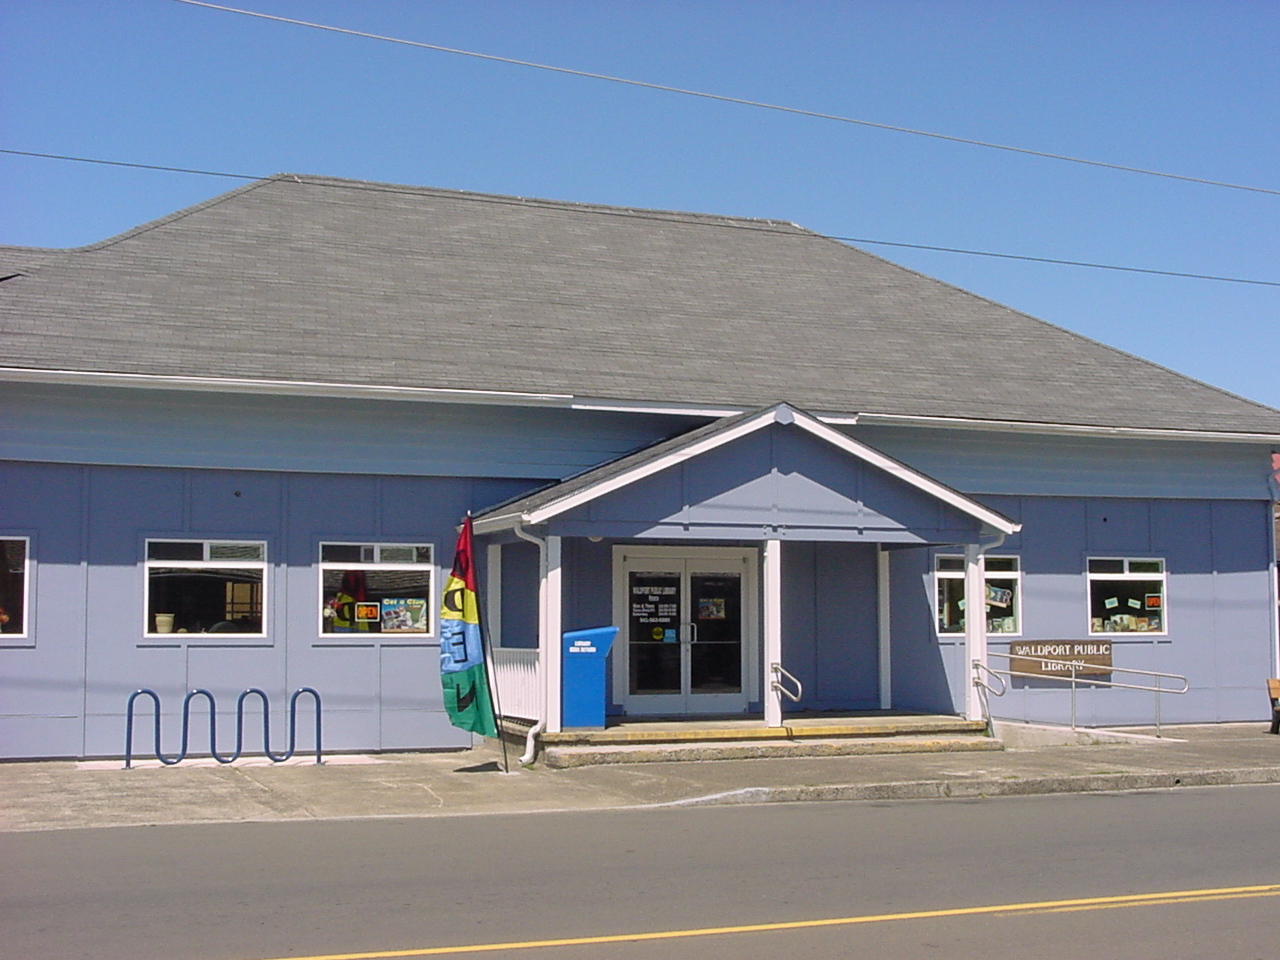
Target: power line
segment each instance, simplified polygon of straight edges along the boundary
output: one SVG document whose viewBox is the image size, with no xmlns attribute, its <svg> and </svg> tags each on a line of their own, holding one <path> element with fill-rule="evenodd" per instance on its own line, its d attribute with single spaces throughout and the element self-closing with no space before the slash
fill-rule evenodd
<svg viewBox="0 0 1280 960">
<path fill-rule="evenodd" d="M 117 161 L 51 154 L 0 148 L 0 153 L 38 158 L 51 159 L 150 170 L 249 180 L 265 179 L 260 176 L 159 165 Z"/>
<path fill-rule="evenodd" d="M 1274 287 L 1280 287 L 1280 281 L 1273 281 L 1186 272 L 986 251 L 916 243 L 824 234 L 802 228 L 802 232 L 773 228 L 755 223 L 741 225 L 729 222 L 704 221 L 698 225 L 722 229 L 745 229 L 758 233 L 767 233 L 794 238 L 827 240 L 848 243 L 885 246 L 955 254 L 1182 278 Z M 247 180 L 264 180 L 268 177 L 161 165 L 126 162 L 0 148 L 0 154 L 4 154 L 121 167 Z M 361 181 L 329 182 L 312 179 L 298 179 L 298 183 L 311 187 L 356 188 L 377 192 L 401 195 L 418 195 L 420 191 Z M 624 216 L 630 219 L 644 219 L 687 224 L 687 220 L 664 216 L 660 212 L 644 213 L 631 210 L 612 210 L 584 205 L 581 210 L 598 215 Z M 486 202 L 522 205 L 528 202 L 517 198 L 481 197 Z"/>
<path fill-rule="evenodd" d="M 1002 144 L 760 101 L 701 91 L 467 50 L 247 10 L 199 0 L 173 0 L 184 4 L 326 31 L 506 64 L 544 70 L 577 77 L 604 81 L 698 98 L 826 120 L 1065 162 L 1198 184 L 1279 196 L 1280 190 L 1196 177 Z"/>
<path fill-rule="evenodd" d="M 1210 275 L 1080 261 L 1039 257 L 929 245 L 861 238 L 830 236 L 826 239 L 853 243 L 888 246 L 1013 260 L 1147 274 L 1155 275 L 1267 286 L 1280 288 L 1280 281 L 1271 281 Z"/>
</svg>

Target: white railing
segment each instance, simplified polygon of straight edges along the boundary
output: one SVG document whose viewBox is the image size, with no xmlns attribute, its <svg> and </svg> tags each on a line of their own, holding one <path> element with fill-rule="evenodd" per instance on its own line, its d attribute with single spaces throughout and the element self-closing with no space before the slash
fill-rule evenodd
<svg viewBox="0 0 1280 960">
<path fill-rule="evenodd" d="M 774 678 L 771 683 L 771 688 L 794 702 L 800 702 L 803 695 L 803 687 L 800 680 L 786 670 L 778 663 L 773 663 L 770 668 Z M 788 687 L 786 681 L 789 681 L 792 687 Z"/>
<path fill-rule="evenodd" d="M 1161 736 L 1161 694 L 1183 695 L 1189 691 L 1189 680 L 1185 676 L 1141 669 L 1089 664 L 1082 661 L 1069 661 L 993 651 L 989 651 L 988 656 L 1002 658 L 1010 663 L 1010 669 L 999 670 L 989 667 L 977 660 L 973 661 L 973 682 L 983 691 L 984 707 L 989 721 L 992 715 L 986 704 L 986 695 L 1004 696 L 1006 686 L 1003 679 L 1014 677 L 1070 683 L 1070 721 L 1072 730 L 1077 729 L 1077 712 L 1076 701 L 1078 684 L 1099 687 L 1152 692 L 1154 696 L 1154 712 L 1156 736 Z M 1014 660 L 1032 661 L 1057 670 L 1054 674 L 1011 669 Z M 1149 678 L 1155 682 L 1148 684 L 1116 682 L 1101 676 L 1119 673 Z M 988 678 L 1000 680 L 1000 690 L 989 685 Z M 1171 680 L 1177 685 L 1163 686 L 1162 680 Z"/>
<path fill-rule="evenodd" d="M 490 651 L 497 703 L 497 708 L 503 716 L 533 721 L 542 718 L 542 699 L 541 672 L 539 668 L 539 653 L 538 649 L 513 648 L 495 648 Z"/>
</svg>

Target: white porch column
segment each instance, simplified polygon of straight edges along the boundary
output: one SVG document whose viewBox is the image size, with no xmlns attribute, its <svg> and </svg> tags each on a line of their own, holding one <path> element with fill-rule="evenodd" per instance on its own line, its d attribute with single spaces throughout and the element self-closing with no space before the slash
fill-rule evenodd
<svg viewBox="0 0 1280 960">
<path fill-rule="evenodd" d="M 888 710 L 892 707 L 890 572 L 889 554 L 882 545 L 877 545 L 877 612 L 878 634 L 879 705 L 881 710 Z"/>
<path fill-rule="evenodd" d="M 985 667 L 988 663 L 987 650 L 987 631 L 984 546 L 977 544 L 970 544 L 965 546 L 965 659 L 963 670 L 966 687 L 966 718 L 970 720 L 984 720 L 980 690 L 975 684 L 975 661 Z"/>
<path fill-rule="evenodd" d="M 765 723 L 766 727 L 782 727 L 782 708 L 781 693 L 773 688 L 774 675 L 771 666 L 782 663 L 782 617 L 781 610 L 782 588 L 782 549 L 781 540 L 775 538 L 764 541 L 763 560 L 763 659 L 764 670 L 763 683 L 763 699 Z"/>
<path fill-rule="evenodd" d="M 562 567 L 561 563 L 562 545 L 561 536 L 546 536 L 539 590 L 539 632 L 540 664 L 544 675 L 546 732 L 557 733 L 562 731 L 562 703 L 561 696 L 562 674 Z"/>
<path fill-rule="evenodd" d="M 502 625 L 501 609 L 502 567 L 502 548 L 500 544 L 488 544 L 486 553 L 485 629 L 486 636 L 490 648 L 502 647 L 501 629 Z"/>
</svg>

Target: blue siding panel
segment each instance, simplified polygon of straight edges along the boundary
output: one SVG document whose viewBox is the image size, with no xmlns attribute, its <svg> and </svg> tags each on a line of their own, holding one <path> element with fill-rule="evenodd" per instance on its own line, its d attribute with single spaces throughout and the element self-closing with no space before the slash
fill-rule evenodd
<svg viewBox="0 0 1280 960">
<path fill-rule="evenodd" d="M 813 691 L 806 705 L 813 709 L 875 709 L 879 702 L 877 572 L 876 547 L 864 544 L 818 543 L 813 545 L 814 560 L 813 577 L 815 598 L 813 630 L 814 651 L 812 684 L 805 689 Z M 788 658 L 784 640 L 784 661 Z"/>
<path fill-rule="evenodd" d="M 859 425 L 847 428 L 847 433 L 945 483 L 968 493 L 1160 498 L 1211 498 L 1259 500 L 1271 497 L 1267 482 L 1270 446 L 1263 444 L 1145 440 L 1023 434 L 959 429 Z"/>
<path fill-rule="evenodd" d="M 502 546 L 502 587 L 501 591 L 502 625 L 501 633 L 503 646 L 530 649 L 538 647 L 538 588 L 540 563 L 538 546 L 522 541 Z"/>
<path fill-rule="evenodd" d="M 805 694 L 800 704 L 785 703 L 786 713 L 799 713 L 809 710 L 842 710 L 875 709 L 878 705 L 878 640 L 876 586 L 876 551 L 874 545 L 819 543 L 784 544 L 783 665 L 803 683 Z"/>
<path fill-rule="evenodd" d="M 933 628 L 933 583 L 930 552 L 922 549 L 898 549 L 890 552 L 890 593 L 892 701 L 895 708 L 952 714 L 963 710 L 965 672 L 961 669 L 963 661 L 961 646 L 950 640 L 939 642 Z"/>
<path fill-rule="evenodd" d="M 85 594 L 83 470 L 69 465 L 39 472 L 0 463 L 0 535 L 29 537 L 29 572 L 26 638 L 0 634 L 0 757 L 79 756 L 83 738 L 85 627 L 82 602 Z"/>
<path fill-rule="evenodd" d="M 693 418 L 530 407 L 520 408 L 425 402 L 255 396 L 242 394 L 0 383 L 0 406 L 7 414 L 0 422 L 0 446 L 11 459 L 53 462 L 425 476 L 465 476 L 563 478 L 706 421 Z"/>
</svg>

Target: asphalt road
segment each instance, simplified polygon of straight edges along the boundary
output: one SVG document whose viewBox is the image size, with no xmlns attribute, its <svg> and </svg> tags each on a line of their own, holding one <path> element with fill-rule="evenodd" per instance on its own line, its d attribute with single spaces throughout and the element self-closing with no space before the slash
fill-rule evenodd
<svg viewBox="0 0 1280 960">
<path fill-rule="evenodd" d="M 428 948 L 678 932 L 682 935 L 628 942 L 613 940 L 444 954 L 558 960 L 614 958 L 995 958 L 1273 958 L 1280 938 L 1280 786 L 1239 787 L 1001 799 L 612 810 L 565 814 L 72 830 L 0 835 L 0 956 L 24 960 L 263 960 L 283 957 L 419 955 Z M 1149 893 L 1215 890 L 1147 900 Z M 698 933 L 723 926 L 749 928 L 729 933 Z"/>
</svg>

